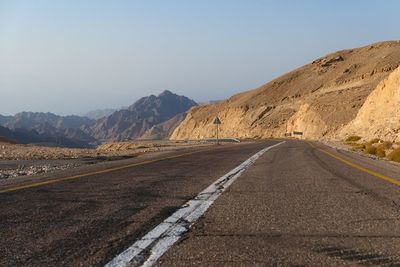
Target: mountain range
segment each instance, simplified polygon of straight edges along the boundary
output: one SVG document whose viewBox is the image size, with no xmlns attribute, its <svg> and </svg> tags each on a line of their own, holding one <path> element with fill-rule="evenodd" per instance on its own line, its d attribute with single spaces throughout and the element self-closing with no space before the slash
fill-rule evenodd
<svg viewBox="0 0 400 267">
<path fill-rule="evenodd" d="M 151 128 L 170 120 L 174 118 L 175 123 L 168 127 L 160 126 L 158 134 L 146 138 L 167 138 L 172 132 L 174 128 L 184 119 L 184 115 L 187 110 L 193 106 L 198 105 L 194 101 L 184 96 L 179 96 L 167 90 L 157 96 L 151 95 L 140 99 L 130 106 L 128 108 L 114 111 L 110 110 L 100 110 L 91 113 L 92 117 L 101 117 L 97 120 L 83 116 L 70 115 L 72 116 L 59 116 L 52 113 L 28 112 L 22 112 L 12 116 L 0 116 L 0 135 L 8 139 L 13 140 L 19 143 L 31 143 L 54 146 L 79 147 L 91 147 L 106 141 L 119 141 L 139 138 Z M 112 112 L 107 116 L 106 114 Z M 159 131 L 166 131 L 162 133 Z"/>
<path fill-rule="evenodd" d="M 166 121 L 181 113 L 185 112 L 193 106 L 197 105 L 196 102 L 184 96 L 179 96 L 167 90 L 166 90 L 157 96 L 151 95 L 140 99 L 126 109 L 117 111 L 106 117 L 99 119 L 93 126 L 87 127 L 84 130 L 92 136 L 101 141 L 118 141 L 130 139 L 135 139 L 141 137 L 147 130 L 156 125 Z"/>
<path fill-rule="evenodd" d="M 7 137 L 21 143 L 32 143 L 53 146 L 80 147 L 84 148 L 92 146 L 96 141 L 95 139 L 81 130 L 80 127 L 87 125 L 91 125 L 95 123 L 95 121 L 88 118 L 73 115 L 71 116 L 59 116 L 52 113 L 30 112 L 22 112 L 12 116 L 0 116 L 0 124 L 3 128 L 0 135 Z"/>
<path fill-rule="evenodd" d="M 52 113 L 32 112 L 22 112 L 12 116 L 0 116 L 0 123 L 1 125 L 10 129 L 24 128 L 33 129 L 41 126 L 46 125 L 59 129 L 75 128 L 79 128 L 84 125 L 91 125 L 95 123 L 95 120 L 84 117 L 74 115 L 66 116 L 62 116 L 56 115 Z"/>
<path fill-rule="evenodd" d="M 38 131 L 34 129 L 18 128 L 14 130 L 11 130 L 8 128 L 0 126 L 0 139 L 4 141 L 25 144 L 33 144 L 47 146 L 55 146 L 77 148 L 88 148 L 93 147 L 93 141 L 96 141 L 91 137 L 86 135 L 81 131 L 74 129 L 69 128 L 64 131 L 56 130 L 53 128 L 47 131 L 38 132 Z"/>
</svg>

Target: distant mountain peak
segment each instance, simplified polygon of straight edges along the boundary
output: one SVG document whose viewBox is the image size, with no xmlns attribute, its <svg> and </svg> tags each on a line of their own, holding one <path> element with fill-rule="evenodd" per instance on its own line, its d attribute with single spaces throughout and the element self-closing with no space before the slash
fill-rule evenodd
<svg viewBox="0 0 400 267">
<path fill-rule="evenodd" d="M 175 95 L 177 95 L 168 90 L 165 90 L 161 93 L 160 93 L 158 97 L 166 96 Z"/>
<path fill-rule="evenodd" d="M 86 130 L 92 135 L 99 140 L 117 140 L 134 139 L 140 137 L 142 134 L 153 126 L 164 122 L 172 118 L 178 114 L 185 112 L 198 103 L 184 96 L 177 95 L 168 90 L 165 90 L 157 96 L 152 95 L 141 98 L 125 110 L 117 111 L 110 115 L 97 121 L 96 124 Z"/>
</svg>

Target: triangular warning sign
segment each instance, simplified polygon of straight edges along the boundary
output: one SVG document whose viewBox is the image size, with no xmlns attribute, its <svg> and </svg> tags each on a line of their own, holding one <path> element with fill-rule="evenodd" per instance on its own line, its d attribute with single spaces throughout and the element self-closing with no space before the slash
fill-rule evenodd
<svg viewBox="0 0 400 267">
<path fill-rule="evenodd" d="M 221 122 L 219 118 L 217 116 L 214 120 L 213 124 L 221 124 Z"/>
</svg>

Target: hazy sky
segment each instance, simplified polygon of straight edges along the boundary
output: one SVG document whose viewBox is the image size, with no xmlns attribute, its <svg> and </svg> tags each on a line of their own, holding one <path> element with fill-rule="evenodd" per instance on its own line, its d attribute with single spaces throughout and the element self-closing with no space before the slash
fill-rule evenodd
<svg viewBox="0 0 400 267">
<path fill-rule="evenodd" d="M 237 92 L 254 88 L 280 75 L 327 53 L 340 49 L 356 47 L 378 41 L 400 39 L 400 0 L 287 0 L 265 1 L 203 0 L 199 1 L 149 0 L 136 1 L 64 0 L 32 1 L 0 0 L 0 114 L 13 114 L 20 111 L 49 111 L 61 114 L 80 114 L 93 109 L 100 108 L 127 106 L 142 96 L 159 93 L 165 89 L 202 101 L 225 98 Z"/>
</svg>

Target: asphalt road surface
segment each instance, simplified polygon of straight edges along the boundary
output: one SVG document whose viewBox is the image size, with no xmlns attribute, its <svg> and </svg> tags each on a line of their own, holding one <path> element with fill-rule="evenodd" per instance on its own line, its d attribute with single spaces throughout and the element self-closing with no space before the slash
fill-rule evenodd
<svg viewBox="0 0 400 267">
<path fill-rule="evenodd" d="M 9 183 L 0 187 L 0 191 L 17 188 L 21 190 L 0 193 L 0 266 L 102 266 L 141 236 L 158 224 L 186 202 L 218 178 L 270 143 L 275 143 L 271 141 L 251 144 L 225 145 L 210 149 L 203 149 L 194 154 L 179 152 L 182 156 L 117 170 L 49 184 L 42 184 L 28 188 L 22 188 L 35 182 L 34 178 L 21 185 L 19 180 L 15 179 L 15 185 Z M 48 177 L 53 181 L 58 178 L 65 179 L 68 173 L 63 172 L 57 177 Z M 46 183 L 42 178 L 39 183 Z"/>
<path fill-rule="evenodd" d="M 342 266 L 365 265 L 400 266 L 400 181 L 400 167 L 387 162 L 374 160 L 353 153 L 335 150 L 322 145 L 298 141 L 288 141 L 265 153 L 230 186 L 176 244 L 161 257 L 157 264 L 165 266 L 222 266 L 226 265 L 243 266 Z M 230 145 L 207 149 L 184 155 L 106 171 L 96 170 L 90 175 L 69 179 L 67 174 L 49 178 L 52 182 L 46 184 L 45 180 L 34 186 L 35 180 L 20 183 L 0 185 L 0 266 L 102 266 L 126 249 L 217 179 L 265 147 L 275 144 L 280 141 L 268 141 L 249 144 Z M 7 193 L 4 189 L 16 189 Z"/>
</svg>

